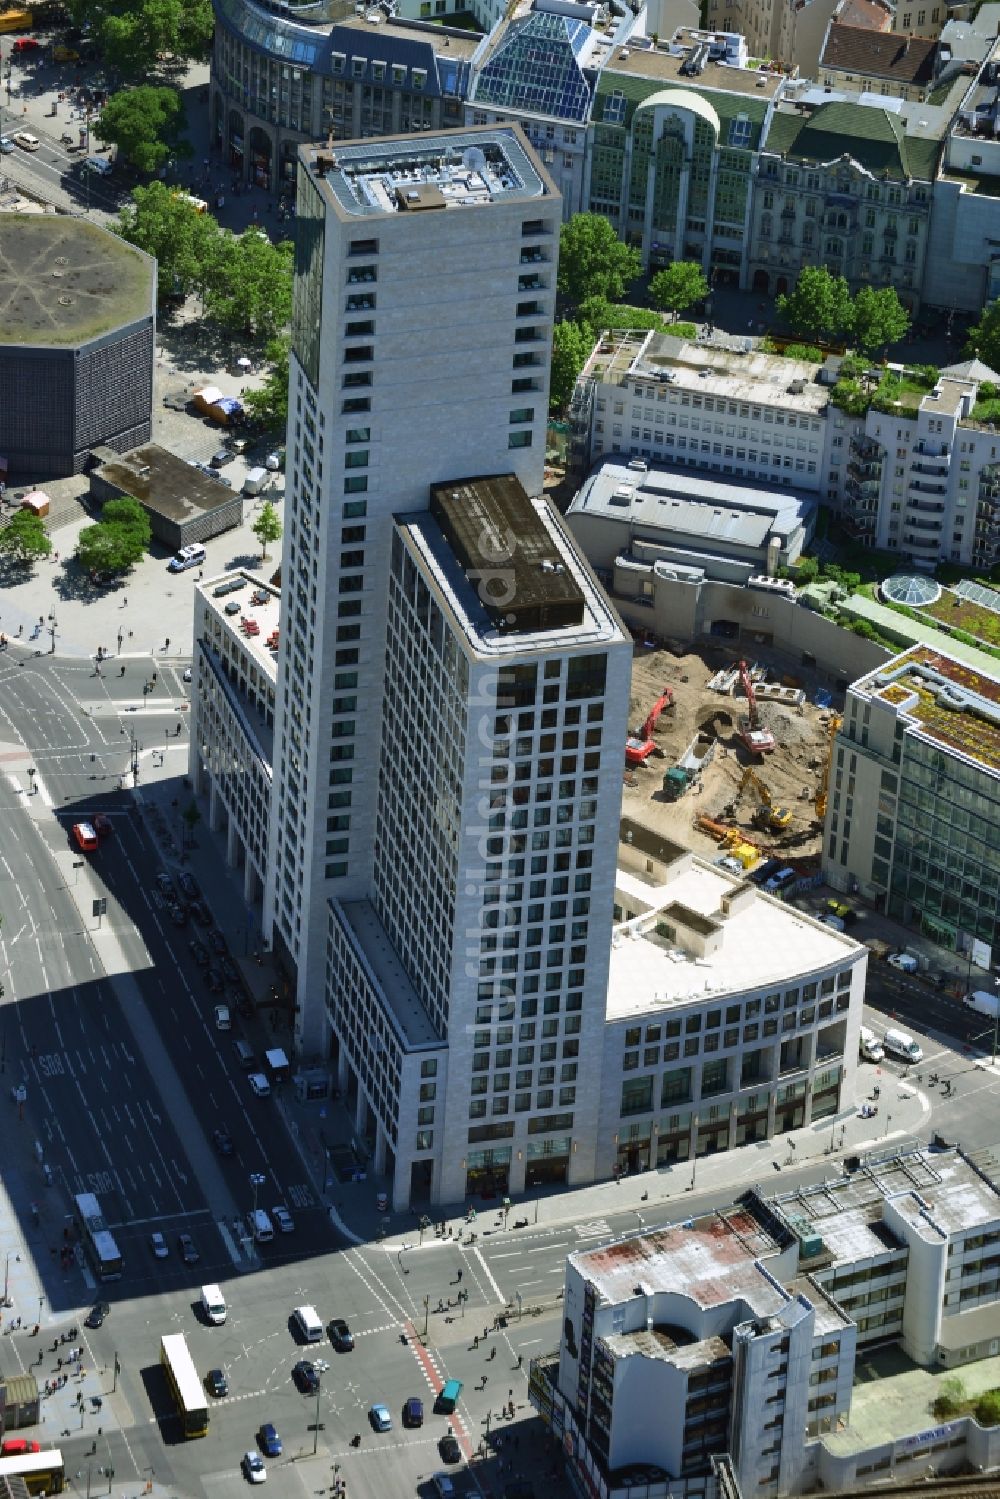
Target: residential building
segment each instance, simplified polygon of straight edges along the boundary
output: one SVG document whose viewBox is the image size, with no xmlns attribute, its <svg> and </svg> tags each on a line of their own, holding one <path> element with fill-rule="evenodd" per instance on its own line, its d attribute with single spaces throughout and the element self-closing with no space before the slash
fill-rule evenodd
<svg viewBox="0 0 1000 1499">
<path fill-rule="evenodd" d="M 592 111 L 592 152 L 584 185 L 584 206 L 607 217 L 621 238 L 641 249 L 643 263 L 654 268 L 677 259 L 694 260 L 717 279 L 745 286 L 751 216 L 750 203 L 754 164 L 784 78 L 780 74 L 739 64 L 745 53 L 731 35 L 684 34 L 678 42 L 645 48 L 635 43 L 617 50 L 601 72 Z"/>
<path fill-rule="evenodd" d="M 243 870 L 244 896 L 248 906 L 248 938 L 255 928 L 268 870 L 273 769 L 273 752 L 280 594 L 276 588 L 238 570 L 196 583 L 192 671 L 189 772 L 196 793 L 208 796 L 208 825 L 213 832 L 225 830 L 227 864 Z M 237 596 L 244 609 L 236 616 L 225 613 L 225 604 Z"/>
<path fill-rule="evenodd" d="M 821 264 L 847 280 L 853 292 L 863 285 L 894 285 L 904 303 L 913 308 L 919 303 L 935 173 L 948 118 L 943 111 L 920 110 L 918 119 L 892 101 L 834 97 L 812 85 L 794 86 L 772 113 L 760 154 L 753 198 L 744 284 L 766 294 L 790 292 L 803 266 Z"/>
<path fill-rule="evenodd" d="M 837 1114 L 852 1092 L 867 959 L 865 948 L 787 904 L 628 820 L 623 826 L 608 993 L 598 1175 L 668 1165 L 771 1137 Z"/>
<path fill-rule="evenodd" d="M 608 454 L 717 475 L 720 483 L 740 479 L 812 493 L 822 488 L 829 386 L 819 382 L 817 365 L 759 352 L 750 341 L 697 342 L 654 331 L 628 335 L 605 334 L 599 338 L 581 375 L 574 410 L 574 440 L 580 444 L 585 470 Z"/>
<path fill-rule="evenodd" d="M 925 263 L 924 300 L 937 308 L 975 313 L 1000 295 L 1000 143 L 996 138 L 1000 123 L 1000 42 L 994 42 L 985 61 L 969 84 L 946 138 L 941 169 L 933 185 L 933 200 Z M 943 36 L 961 23 L 952 22 Z"/>
<path fill-rule="evenodd" d="M 900 392 L 900 399 L 881 397 L 873 390 L 872 403 L 861 417 L 833 407 L 828 449 L 830 496 L 838 495 L 844 525 L 862 544 L 898 553 L 926 571 L 942 560 L 988 570 L 1000 557 L 1000 519 L 997 508 L 1000 489 L 1000 431 L 989 407 L 986 420 L 980 420 L 977 405 L 982 384 L 995 385 L 1000 377 L 980 361 L 974 360 L 941 369 L 932 384 L 926 381 L 924 392 Z"/>
<path fill-rule="evenodd" d="M 988 676 L 930 646 L 914 646 L 849 686 L 842 726 L 836 740 L 824 836 L 824 873 L 835 889 L 857 888 L 897 918 L 952 950 L 969 951 L 973 940 L 1000 951 L 1000 910 L 997 899 L 1000 841 L 997 807 L 1000 796 L 1000 677 Z"/>
<path fill-rule="evenodd" d="M 517 119 L 561 192 L 564 219 L 581 210 L 591 107 L 598 76 L 614 47 L 626 44 L 638 19 L 630 9 L 609 23 L 596 4 L 564 0 L 519 0 L 481 44 L 473 60 L 466 120 L 478 125 Z"/>
<path fill-rule="evenodd" d="M 993 1154 L 946 1149 L 891 1151 L 862 1159 L 854 1170 L 791 1193 L 769 1194 L 758 1185 L 733 1205 L 685 1222 L 576 1251 L 567 1257 L 560 1350 L 532 1361 L 529 1390 L 532 1402 L 560 1441 L 579 1487 L 601 1499 L 625 1499 L 638 1474 L 653 1499 L 672 1493 L 712 1493 L 713 1460 L 724 1454 L 743 1493 L 786 1495 L 973 1470 L 1000 1466 L 1000 1439 L 969 1416 L 927 1428 L 925 1412 L 893 1398 L 893 1379 L 866 1363 L 866 1381 L 854 1385 L 858 1357 L 876 1345 L 897 1342 L 915 1366 L 949 1367 L 995 1355 L 1000 1317 L 1000 1193 Z M 881 1416 L 852 1428 L 852 1414 L 870 1395 Z"/>
<path fill-rule="evenodd" d="M 705 25 L 740 33 L 745 39 L 749 54 L 755 58 L 774 62 L 778 68 L 809 77 L 815 76 L 819 54 L 828 24 L 838 4 L 837 0 L 769 0 L 706 0 Z M 851 0 L 855 4 L 863 4 L 866 0 Z"/>
<path fill-rule="evenodd" d="M 542 490 L 560 197 L 516 125 L 302 150 L 299 202 L 305 268 L 296 280 L 283 579 L 287 599 L 278 686 L 273 839 L 264 925 L 296 980 L 298 1048 L 333 1060 L 398 1206 L 413 1197 L 450 1202 L 487 1179 L 520 1187 L 533 1154 L 561 1157 L 563 1177 L 592 1178 L 622 744 L 627 715 L 629 640 L 549 506 L 529 498 Z M 514 538 L 512 559 L 486 545 L 499 536 Z"/>
<path fill-rule="evenodd" d="M 830 23 L 819 60 L 818 82 L 824 87 L 837 88 L 859 86 L 888 96 L 911 100 L 925 100 L 939 75 L 939 49 L 935 37 L 873 31 L 870 27 L 847 24 L 834 17 Z"/>
<path fill-rule="evenodd" d="M 304 142 L 323 138 L 352 139 L 396 133 L 435 131 L 461 125 L 470 63 L 479 41 L 478 35 L 433 22 L 454 8 L 453 0 L 428 0 L 426 7 L 417 0 L 421 19 L 393 19 L 378 5 L 359 16 L 351 0 L 320 0 L 305 12 L 259 6 L 248 0 L 214 0 L 216 23 L 209 88 L 211 139 L 238 183 L 294 194 L 298 147 Z"/>
</svg>

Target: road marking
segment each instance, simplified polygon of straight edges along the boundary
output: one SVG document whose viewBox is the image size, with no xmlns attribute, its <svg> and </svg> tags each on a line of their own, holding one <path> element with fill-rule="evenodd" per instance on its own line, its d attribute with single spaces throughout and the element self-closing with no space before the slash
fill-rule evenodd
<svg viewBox="0 0 1000 1499">
<path fill-rule="evenodd" d="M 608 1220 L 604 1219 L 582 1224 L 575 1225 L 575 1232 L 578 1238 L 606 1237 L 611 1235 L 611 1229 Z"/>
<path fill-rule="evenodd" d="M 495 1294 L 497 1301 L 505 1304 L 506 1300 L 485 1259 L 479 1246 L 476 1245 L 473 1252 L 481 1267 L 484 1274 Z"/>
</svg>

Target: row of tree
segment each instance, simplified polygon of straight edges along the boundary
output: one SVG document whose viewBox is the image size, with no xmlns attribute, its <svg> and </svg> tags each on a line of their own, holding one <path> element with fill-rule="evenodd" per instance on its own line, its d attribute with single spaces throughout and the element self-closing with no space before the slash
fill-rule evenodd
<svg viewBox="0 0 1000 1499">
<path fill-rule="evenodd" d="M 133 190 L 132 201 L 121 210 L 116 230 L 125 239 L 157 259 L 160 300 L 195 293 L 200 297 L 205 313 L 224 330 L 272 340 L 282 333 L 291 318 L 293 249 L 291 240 L 273 244 L 263 229 L 251 228 L 239 235 L 223 229 L 209 212 L 200 212 L 182 195 L 157 182 Z"/>
<path fill-rule="evenodd" d="M 901 340 L 910 328 L 910 316 L 892 287 L 878 288 L 863 286 L 852 299 L 847 280 L 842 276 L 835 276 L 826 267 L 806 266 L 800 272 L 793 293 L 776 298 L 778 311 L 796 334 L 806 342 L 825 341 L 849 343 L 870 356 Z"/>
<path fill-rule="evenodd" d="M 66 0 L 66 9 L 72 21 L 79 26 L 87 25 L 105 63 L 112 72 L 126 78 L 147 76 L 157 61 L 182 61 L 207 57 L 214 30 L 214 16 L 210 0 Z"/>
</svg>

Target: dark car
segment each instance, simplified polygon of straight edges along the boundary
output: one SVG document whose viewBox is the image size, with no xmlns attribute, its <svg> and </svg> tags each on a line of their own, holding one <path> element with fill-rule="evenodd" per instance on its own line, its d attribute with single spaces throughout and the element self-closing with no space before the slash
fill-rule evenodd
<svg viewBox="0 0 1000 1499">
<path fill-rule="evenodd" d="M 110 835 L 114 832 L 113 824 L 110 818 L 106 815 L 102 813 L 96 813 L 91 819 L 92 825 L 97 833 L 99 838 L 104 838 Z"/>
<path fill-rule="evenodd" d="M 457 1440 L 451 1432 L 445 1434 L 440 1438 L 438 1446 L 442 1460 L 449 1463 L 457 1463 L 461 1461 L 461 1451 Z"/>
<path fill-rule="evenodd" d="M 164 871 L 159 871 L 156 876 L 156 885 L 161 894 L 172 900 L 176 900 L 176 892 L 173 880 L 169 874 Z"/>
<path fill-rule="evenodd" d="M 193 876 L 187 871 L 181 871 L 177 878 L 177 882 L 184 897 L 189 901 L 194 901 L 200 898 L 199 888 Z"/>
<path fill-rule="evenodd" d="M 169 906 L 168 911 L 173 924 L 179 927 L 186 925 L 187 921 L 187 913 L 181 905 L 175 903 Z"/>
<path fill-rule="evenodd" d="M 228 1382 L 224 1371 L 220 1369 L 213 1369 L 208 1372 L 205 1382 L 209 1393 L 216 1398 L 220 1398 L 229 1394 Z"/>
<path fill-rule="evenodd" d="M 314 1394 L 320 1387 L 320 1378 L 313 1364 L 307 1360 L 301 1360 L 293 1366 L 292 1376 L 298 1390 L 305 1394 Z"/>
<path fill-rule="evenodd" d="M 110 1305 L 105 1301 L 97 1301 L 85 1320 L 85 1326 L 89 1329 L 99 1329 L 110 1314 Z"/>
<path fill-rule="evenodd" d="M 222 955 L 220 958 L 219 966 L 226 981 L 232 984 L 238 984 L 240 981 L 240 972 L 231 958 L 227 955 Z"/>
<path fill-rule="evenodd" d="M 261 1449 L 266 1456 L 273 1458 L 282 1454 L 282 1442 L 280 1437 L 272 1423 L 265 1423 L 259 1428 L 258 1438 Z"/>
<path fill-rule="evenodd" d="M 534 1499 L 535 1492 L 532 1484 L 527 1478 L 517 1477 L 506 1484 L 504 1490 L 504 1499 Z"/>
<path fill-rule="evenodd" d="M 221 468 L 234 461 L 235 454 L 225 449 L 220 449 L 213 454 L 210 465 L 214 468 Z"/>
<path fill-rule="evenodd" d="M 193 940 L 190 944 L 190 950 L 192 957 L 197 965 L 203 967 L 207 967 L 210 960 L 210 955 L 204 945 L 199 940 Z"/>
<path fill-rule="evenodd" d="M 223 1128 L 219 1127 L 212 1131 L 212 1140 L 219 1154 L 228 1158 L 234 1154 L 234 1145 L 231 1135 Z"/>
<path fill-rule="evenodd" d="M 205 969 L 205 975 L 206 981 L 211 992 L 216 993 L 221 993 L 224 988 L 224 981 L 221 972 L 215 966 L 210 966 Z"/>
<path fill-rule="evenodd" d="M 354 1350 L 354 1339 L 346 1321 L 342 1319 L 334 1319 L 329 1323 L 328 1330 L 331 1343 L 338 1352 L 344 1352 Z"/>
<path fill-rule="evenodd" d="M 234 1006 L 240 1016 L 248 1019 L 254 1015 L 254 1007 L 252 1001 L 246 991 L 241 988 L 232 988 L 227 995 L 230 1004 Z"/>
<path fill-rule="evenodd" d="M 421 1399 L 417 1397 L 410 1397 L 405 1401 L 402 1411 L 402 1424 L 404 1428 L 420 1428 L 423 1423 L 423 1404 Z"/>
<path fill-rule="evenodd" d="M 178 1249 L 185 1264 L 193 1264 L 199 1261 L 200 1255 L 191 1236 L 185 1233 L 180 1233 L 177 1240 Z"/>
<path fill-rule="evenodd" d="M 207 939 L 213 950 L 216 954 L 222 954 L 226 952 L 226 942 L 222 933 L 216 929 L 212 929 L 207 935 Z"/>
<path fill-rule="evenodd" d="M 211 919 L 208 911 L 200 899 L 195 899 L 190 903 L 189 913 L 194 922 L 201 926 L 208 925 Z"/>
</svg>

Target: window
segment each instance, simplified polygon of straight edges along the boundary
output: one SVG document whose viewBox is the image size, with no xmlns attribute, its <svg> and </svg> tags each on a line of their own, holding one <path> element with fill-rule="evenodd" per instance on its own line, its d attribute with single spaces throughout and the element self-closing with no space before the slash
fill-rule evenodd
<svg viewBox="0 0 1000 1499">
<path fill-rule="evenodd" d="M 368 484 L 368 475 L 345 476 L 344 483 L 344 493 L 351 493 L 366 492 Z"/>
<path fill-rule="evenodd" d="M 532 445 L 532 439 L 533 433 L 529 430 L 510 433 L 508 437 L 508 449 L 512 449 L 525 448 Z"/>
<path fill-rule="evenodd" d="M 653 1077 L 645 1077 L 625 1080 L 622 1085 L 621 1102 L 621 1117 L 651 1111 L 652 1103 Z"/>
</svg>

